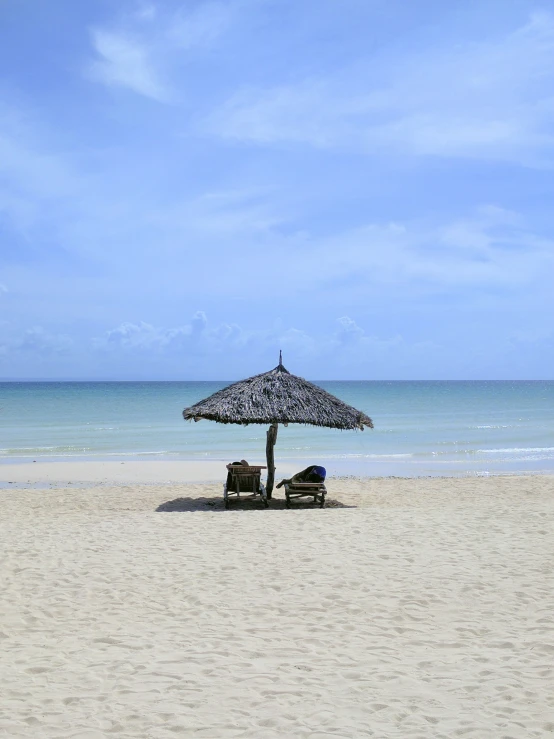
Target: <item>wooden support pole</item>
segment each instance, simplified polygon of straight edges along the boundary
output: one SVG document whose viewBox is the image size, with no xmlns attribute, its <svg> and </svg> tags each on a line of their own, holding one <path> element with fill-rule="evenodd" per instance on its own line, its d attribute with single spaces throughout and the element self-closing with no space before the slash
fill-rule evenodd
<svg viewBox="0 0 554 739">
<path fill-rule="evenodd" d="M 268 498 L 272 498 L 272 492 L 274 485 L 275 474 L 274 455 L 274 446 L 277 440 L 278 424 L 274 422 L 269 428 L 267 432 L 266 452 L 267 466 L 267 480 L 266 489 Z"/>
</svg>

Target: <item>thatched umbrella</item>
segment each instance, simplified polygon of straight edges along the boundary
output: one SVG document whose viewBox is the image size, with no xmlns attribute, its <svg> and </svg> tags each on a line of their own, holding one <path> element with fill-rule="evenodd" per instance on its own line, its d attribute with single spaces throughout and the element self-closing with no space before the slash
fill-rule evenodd
<svg viewBox="0 0 554 739">
<path fill-rule="evenodd" d="M 227 424 L 271 424 L 267 434 L 266 452 L 268 473 L 267 482 L 267 493 L 270 498 L 273 488 L 275 471 L 274 462 L 274 450 L 279 422 L 286 426 L 291 423 L 303 424 L 342 429 L 356 429 L 373 428 L 372 420 L 368 416 L 315 385 L 288 372 L 283 365 L 281 352 L 279 365 L 271 371 L 251 377 L 228 386 L 183 411 L 184 419 L 197 421 L 205 419 Z"/>
</svg>

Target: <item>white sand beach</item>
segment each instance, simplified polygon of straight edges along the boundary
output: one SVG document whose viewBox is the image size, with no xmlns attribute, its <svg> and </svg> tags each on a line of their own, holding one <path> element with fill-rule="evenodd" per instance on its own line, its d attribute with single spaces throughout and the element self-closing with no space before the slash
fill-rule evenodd
<svg viewBox="0 0 554 739">
<path fill-rule="evenodd" d="M 329 479 L 327 509 L 304 506 L 286 511 L 279 490 L 268 511 L 251 502 L 223 510 L 220 483 L 178 482 L 162 462 L 139 483 L 132 475 L 106 478 L 107 468 L 50 470 L 65 486 L 40 489 L 22 488 L 22 482 L 37 481 L 48 465 L 3 465 L 2 478 L 20 485 L 0 490 L 1 611 L 0 736 L 66 739 L 205 737 L 297 737 L 319 739 L 330 737 L 523 739 L 554 734 L 554 477 L 547 476 L 399 479 Z M 202 473 L 191 469 L 189 480 Z"/>
</svg>

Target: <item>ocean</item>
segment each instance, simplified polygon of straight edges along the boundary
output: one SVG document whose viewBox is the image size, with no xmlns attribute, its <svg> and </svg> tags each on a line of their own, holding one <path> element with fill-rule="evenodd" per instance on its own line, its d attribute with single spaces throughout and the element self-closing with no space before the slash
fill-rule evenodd
<svg viewBox="0 0 554 739">
<path fill-rule="evenodd" d="M 550 381 L 413 381 L 332 381 L 317 383 L 343 400 L 368 414 L 374 420 L 374 430 L 344 431 L 301 426 L 280 427 L 275 451 L 276 459 L 298 464 L 298 468 L 317 463 L 326 467 L 329 474 L 378 476 L 477 475 L 530 472 L 554 472 L 554 382 Z M 184 422 L 181 410 L 229 383 L 219 382 L 0 382 L 0 463 L 37 461 L 134 459 L 211 460 L 232 461 L 245 458 L 252 463 L 264 463 L 266 426 L 225 426 L 206 421 Z"/>
</svg>

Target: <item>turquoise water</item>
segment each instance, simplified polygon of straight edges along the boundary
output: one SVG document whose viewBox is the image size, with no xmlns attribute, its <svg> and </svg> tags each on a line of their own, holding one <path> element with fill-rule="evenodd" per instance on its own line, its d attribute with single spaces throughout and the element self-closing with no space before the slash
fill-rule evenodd
<svg viewBox="0 0 554 739">
<path fill-rule="evenodd" d="M 371 416 L 376 428 L 362 432 L 333 430 L 299 426 L 280 427 L 275 460 L 297 461 L 299 468 L 312 463 L 322 463 L 331 474 L 399 475 L 456 475 L 507 472 L 554 472 L 554 382 L 320 382 L 321 386 Z M 223 426 L 210 422 L 189 423 L 182 420 L 181 410 L 228 384 L 213 382 L 44 382 L 40 383 L 0 383 L 0 461 L 4 463 L 35 460 L 142 458 L 146 459 L 213 460 L 231 461 L 240 457 L 262 464 L 265 453 L 265 426 Z"/>
</svg>

